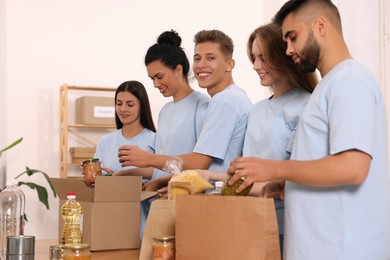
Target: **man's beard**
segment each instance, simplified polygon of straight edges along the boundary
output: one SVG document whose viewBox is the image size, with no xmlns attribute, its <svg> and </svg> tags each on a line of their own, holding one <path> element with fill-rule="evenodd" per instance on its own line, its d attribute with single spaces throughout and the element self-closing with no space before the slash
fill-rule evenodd
<svg viewBox="0 0 390 260">
<path fill-rule="evenodd" d="M 314 72 L 318 66 L 320 53 L 320 49 L 319 45 L 314 36 L 312 32 L 310 32 L 309 37 L 304 47 L 299 55 L 301 59 L 301 61 L 297 64 L 298 68 L 301 72 L 306 73 Z"/>
</svg>

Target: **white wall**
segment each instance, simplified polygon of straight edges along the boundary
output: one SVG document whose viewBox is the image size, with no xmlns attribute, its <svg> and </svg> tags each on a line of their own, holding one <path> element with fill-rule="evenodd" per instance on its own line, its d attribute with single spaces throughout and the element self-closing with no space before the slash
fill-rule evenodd
<svg viewBox="0 0 390 260">
<path fill-rule="evenodd" d="M 183 46 L 192 61 L 193 35 L 201 29 L 221 29 L 233 38 L 235 45 L 236 68 L 234 74 L 235 82 L 247 91 L 252 100 L 256 101 L 267 96 L 269 90 L 259 85 L 259 81 L 246 55 L 246 42 L 251 30 L 269 20 L 284 1 L 261 0 L 234 1 L 219 0 L 209 1 L 205 0 L 191 1 L 172 0 L 165 2 L 155 0 L 143 1 L 121 0 L 88 0 L 84 1 L 72 0 L 38 0 L 34 1 L 22 0 L 1 0 L 0 5 L 0 112 L 0 145 L 11 142 L 20 137 L 24 137 L 23 142 L 7 153 L 6 163 L 7 169 L 7 178 L 12 178 L 23 170 L 26 165 L 43 170 L 53 177 L 59 176 L 59 87 L 65 83 L 77 85 L 116 86 L 125 80 L 134 79 L 144 82 L 150 96 L 155 119 L 163 103 L 168 102 L 153 88 L 152 83 L 147 77 L 143 62 L 144 55 L 148 47 L 154 43 L 156 38 L 163 30 L 176 29 L 183 38 Z M 353 55 L 371 68 L 378 74 L 378 49 L 377 38 L 378 30 L 376 1 L 359 1 L 359 6 L 355 1 L 339 0 L 347 40 L 350 44 Z M 27 213 L 30 220 L 26 227 L 26 234 L 33 234 L 39 239 L 57 237 L 58 203 L 50 194 L 50 204 L 52 209 L 48 211 L 36 202 L 36 195 L 25 189 L 27 196 Z M 41 177 L 33 177 L 33 181 L 46 185 Z M 370 45 L 370 53 L 365 52 Z M 196 83 L 191 84 L 197 89 Z"/>
</svg>

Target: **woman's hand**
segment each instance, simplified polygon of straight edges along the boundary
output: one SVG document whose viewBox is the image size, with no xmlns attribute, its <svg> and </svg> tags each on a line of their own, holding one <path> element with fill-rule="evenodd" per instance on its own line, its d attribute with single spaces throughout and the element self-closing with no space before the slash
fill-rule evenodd
<svg viewBox="0 0 390 260">
<path fill-rule="evenodd" d="M 164 187 L 164 186 L 160 181 L 159 179 L 156 179 L 152 180 L 143 185 L 142 190 L 149 191 L 156 191 Z"/>
<path fill-rule="evenodd" d="M 265 184 L 261 190 L 259 196 L 261 197 L 272 198 L 276 198 L 282 200 L 284 200 L 284 195 L 285 181 L 270 181 Z"/>
<path fill-rule="evenodd" d="M 164 187 L 162 188 L 157 190 L 157 193 L 159 197 L 163 199 L 167 199 L 168 197 L 168 187 Z"/>
<path fill-rule="evenodd" d="M 119 162 L 120 162 L 122 167 L 128 166 L 145 167 L 149 167 L 148 158 L 152 154 L 148 152 L 139 148 L 140 147 L 129 145 L 124 145 L 119 148 L 118 152 Z"/>
</svg>

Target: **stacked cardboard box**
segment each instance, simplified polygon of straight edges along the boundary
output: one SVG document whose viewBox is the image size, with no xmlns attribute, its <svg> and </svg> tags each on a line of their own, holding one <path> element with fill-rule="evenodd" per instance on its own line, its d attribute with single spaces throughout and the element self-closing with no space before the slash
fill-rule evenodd
<svg viewBox="0 0 390 260">
<path fill-rule="evenodd" d="M 108 97 L 102 97 L 84 96 L 76 99 L 76 124 L 95 125 L 115 125 L 115 109 L 114 98 Z"/>
<path fill-rule="evenodd" d="M 70 147 L 70 151 L 71 159 L 72 163 L 76 163 L 78 164 L 85 160 L 93 158 L 93 157 L 95 153 L 96 147 Z"/>
</svg>

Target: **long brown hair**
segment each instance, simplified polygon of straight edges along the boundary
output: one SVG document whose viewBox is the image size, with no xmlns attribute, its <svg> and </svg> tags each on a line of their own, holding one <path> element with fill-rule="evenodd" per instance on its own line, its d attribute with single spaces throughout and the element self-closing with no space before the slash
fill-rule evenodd
<svg viewBox="0 0 390 260">
<path fill-rule="evenodd" d="M 270 23 L 259 27 L 253 31 L 249 38 L 247 45 L 247 54 L 253 65 L 255 59 L 252 55 L 252 45 L 255 39 L 258 39 L 258 41 L 261 45 L 265 62 L 269 67 L 271 69 L 280 75 L 284 75 L 294 86 L 298 86 L 303 88 L 309 92 L 312 93 L 318 82 L 317 76 L 314 72 L 305 74 L 299 71 L 297 67 L 289 56 L 286 55 L 287 44 L 283 41 L 281 28 L 276 23 Z"/>
<path fill-rule="evenodd" d="M 156 129 L 153 120 L 148 95 L 145 88 L 143 84 L 137 81 L 133 80 L 134 81 L 126 81 L 119 85 L 116 91 L 115 96 L 115 105 L 116 103 L 118 93 L 123 92 L 128 92 L 135 96 L 139 100 L 141 109 L 140 116 L 140 121 L 143 127 L 147 128 L 156 133 Z M 122 129 L 123 125 L 118 116 L 115 112 L 115 120 L 117 129 Z"/>
</svg>

